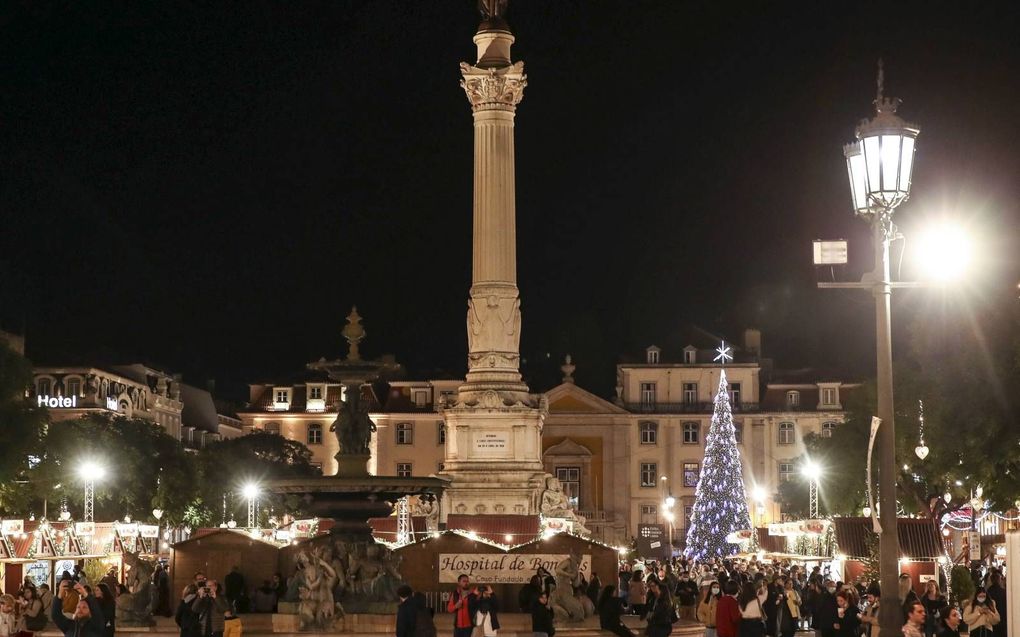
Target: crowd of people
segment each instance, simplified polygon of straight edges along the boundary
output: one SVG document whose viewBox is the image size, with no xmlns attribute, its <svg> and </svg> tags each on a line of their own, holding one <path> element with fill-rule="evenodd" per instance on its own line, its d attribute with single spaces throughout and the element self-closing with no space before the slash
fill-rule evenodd
<svg viewBox="0 0 1020 637">
<path fill-rule="evenodd" d="M 878 634 L 880 591 L 878 582 L 858 578 L 853 582 L 840 581 L 818 566 L 810 569 L 788 562 L 762 562 L 752 559 L 712 559 L 700 564 L 679 557 L 665 562 L 621 562 L 615 581 L 604 586 L 594 572 L 590 581 L 580 577 L 573 590 L 575 597 L 587 599 L 602 629 L 621 637 L 637 637 L 622 619 L 629 614 L 644 622 L 647 637 L 668 637 L 678 619 L 695 620 L 706 626 L 706 637 L 793 637 L 797 631 L 810 631 L 819 637 L 871 637 Z M 952 607 L 936 580 L 927 581 L 922 595 L 916 595 L 910 574 L 899 575 L 897 618 L 901 616 L 904 637 L 1006 637 L 1005 613 L 1006 595 L 1001 571 L 991 568 L 977 580 L 975 593 Z M 462 574 L 445 607 L 452 616 L 454 637 L 497 637 L 499 622 L 494 591 L 490 585 L 472 585 L 468 574 Z M 554 614 L 548 603 L 556 582 L 541 567 L 517 595 L 520 612 L 530 613 L 533 637 L 553 637 L 555 632 Z M 425 598 L 404 585 L 398 592 L 400 596 L 396 637 L 435 637 L 433 610 L 426 607 Z"/>
</svg>

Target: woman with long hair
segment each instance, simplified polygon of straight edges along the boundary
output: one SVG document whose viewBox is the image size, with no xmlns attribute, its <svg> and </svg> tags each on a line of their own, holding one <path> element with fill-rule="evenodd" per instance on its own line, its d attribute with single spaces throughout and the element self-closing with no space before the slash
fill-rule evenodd
<svg viewBox="0 0 1020 637">
<path fill-rule="evenodd" d="M 924 606 L 926 611 L 925 634 L 928 637 L 932 637 L 939 629 L 942 620 L 948 611 L 948 603 L 945 597 L 939 589 L 938 583 L 934 580 L 929 580 L 926 584 L 925 591 L 920 601 Z"/>
<path fill-rule="evenodd" d="M 987 592 L 983 587 L 977 587 L 973 598 L 963 602 L 962 607 L 964 620 L 969 627 L 971 637 L 993 637 L 993 627 L 1002 620 L 994 601 L 988 597 Z"/>
<path fill-rule="evenodd" d="M 721 597 L 721 589 L 719 583 L 714 580 L 707 580 L 703 582 L 699 596 L 696 613 L 698 621 L 705 625 L 705 637 L 716 637 L 716 616 L 719 598 Z"/>
<path fill-rule="evenodd" d="M 99 583 L 96 589 L 96 597 L 103 615 L 105 622 L 105 633 L 106 637 L 113 637 L 115 630 L 116 601 L 113 592 L 106 583 Z"/>
<path fill-rule="evenodd" d="M 765 632 L 765 620 L 764 605 L 768 596 L 767 588 L 762 580 L 757 589 L 750 583 L 744 583 L 737 600 L 741 616 L 738 635 L 742 637 L 762 637 Z"/>
</svg>

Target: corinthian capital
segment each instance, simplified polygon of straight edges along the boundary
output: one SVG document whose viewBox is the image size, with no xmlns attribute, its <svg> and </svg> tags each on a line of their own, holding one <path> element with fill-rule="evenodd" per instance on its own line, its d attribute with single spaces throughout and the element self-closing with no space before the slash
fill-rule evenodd
<svg viewBox="0 0 1020 637">
<path fill-rule="evenodd" d="M 512 65 L 500 68 L 481 68 L 465 63 L 461 63 L 462 80 L 461 85 L 465 92 L 473 110 L 498 109 L 514 109 L 523 97 L 523 90 L 527 83 L 526 76 L 523 71 L 523 61 L 518 61 Z"/>
</svg>

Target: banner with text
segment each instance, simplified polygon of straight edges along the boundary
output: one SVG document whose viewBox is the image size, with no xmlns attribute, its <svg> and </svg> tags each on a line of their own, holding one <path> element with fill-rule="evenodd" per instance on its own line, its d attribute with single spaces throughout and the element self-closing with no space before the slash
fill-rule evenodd
<svg viewBox="0 0 1020 637">
<path fill-rule="evenodd" d="M 439 583 L 456 583 L 458 576 L 463 573 L 470 576 L 472 583 L 505 584 L 527 584 L 540 565 L 551 573 L 555 572 L 556 565 L 570 556 L 566 554 L 440 554 L 438 557 Z M 588 580 L 591 576 L 591 554 L 580 555 L 579 572 Z"/>
</svg>

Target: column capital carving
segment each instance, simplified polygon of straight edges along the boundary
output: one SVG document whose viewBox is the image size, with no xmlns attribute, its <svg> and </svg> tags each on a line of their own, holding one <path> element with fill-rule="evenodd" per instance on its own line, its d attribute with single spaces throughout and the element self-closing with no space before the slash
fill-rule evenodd
<svg viewBox="0 0 1020 637">
<path fill-rule="evenodd" d="M 460 84 L 464 90 L 473 110 L 513 110 L 523 97 L 523 91 L 527 83 L 522 60 L 509 66 L 498 68 L 482 68 L 462 62 L 460 66 L 463 78 Z"/>
</svg>

